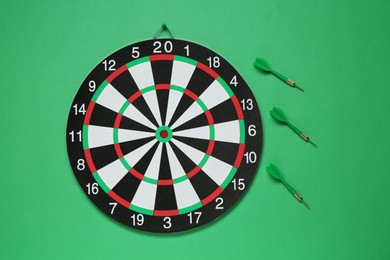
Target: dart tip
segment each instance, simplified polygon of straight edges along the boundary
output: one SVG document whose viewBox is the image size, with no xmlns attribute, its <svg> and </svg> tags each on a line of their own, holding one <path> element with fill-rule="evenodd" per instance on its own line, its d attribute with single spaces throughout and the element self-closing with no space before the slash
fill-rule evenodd
<svg viewBox="0 0 390 260">
<path fill-rule="evenodd" d="M 296 83 L 294 87 L 303 92 L 306 92 L 304 90 L 297 85 L 296 86 Z"/>
<path fill-rule="evenodd" d="M 308 138 L 308 142 L 316 148 L 318 149 L 318 146 L 309 139 Z"/>
<path fill-rule="evenodd" d="M 307 203 L 302 199 L 301 202 L 303 204 L 310 210 L 311 209 Z"/>
</svg>

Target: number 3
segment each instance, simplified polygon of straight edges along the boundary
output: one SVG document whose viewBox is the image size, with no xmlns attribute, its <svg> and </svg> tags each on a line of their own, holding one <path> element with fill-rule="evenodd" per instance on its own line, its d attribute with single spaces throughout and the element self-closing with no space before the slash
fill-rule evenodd
<svg viewBox="0 0 390 260">
<path fill-rule="evenodd" d="M 171 219 L 170 217 L 166 217 L 163 219 L 164 223 L 163 227 L 166 229 L 168 229 L 172 227 Z"/>
</svg>

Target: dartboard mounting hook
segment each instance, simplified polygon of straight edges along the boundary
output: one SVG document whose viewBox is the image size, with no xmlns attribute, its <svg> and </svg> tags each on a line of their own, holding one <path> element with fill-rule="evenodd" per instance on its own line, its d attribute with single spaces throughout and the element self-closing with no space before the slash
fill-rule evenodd
<svg viewBox="0 0 390 260">
<path fill-rule="evenodd" d="M 161 26 L 153 37 L 153 39 L 156 39 L 163 31 L 167 31 L 167 32 L 170 36 L 171 39 L 175 38 L 173 36 L 173 35 L 167 26 L 166 23 L 162 23 L 162 25 Z"/>
</svg>

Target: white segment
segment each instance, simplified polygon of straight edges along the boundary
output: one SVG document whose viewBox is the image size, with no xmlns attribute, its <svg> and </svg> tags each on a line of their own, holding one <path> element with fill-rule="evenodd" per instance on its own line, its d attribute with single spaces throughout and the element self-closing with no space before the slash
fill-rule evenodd
<svg viewBox="0 0 390 260">
<path fill-rule="evenodd" d="M 159 177 L 159 173 L 160 165 L 162 150 L 162 143 L 160 143 L 157 148 L 146 171 L 144 175 L 145 176 L 157 180 Z"/>
<path fill-rule="evenodd" d="M 193 102 L 191 106 L 183 113 L 171 127 L 172 131 L 173 130 L 177 127 L 185 123 L 199 115 L 203 113 L 205 113 L 204 112 L 197 102 Z"/>
<path fill-rule="evenodd" d="M 196 67 L 196 66 L 187 63 L 182 61 L 174 60 L 172 69 L 171 84 L 185 88 L 188 84 Z"/>
<path fill-rule="evenodd" d="M 175 139 L 171 139 L 172 142 L 185 154 L 197 165 L 200 163 L 204 156 L 204 153 L 186 144 Z"/>
<path fill-rule="evenodd" d="M 220 186 L 226 179 L 228 176 L 232 168 L 232 166 L 218 159 L 211 156 L 210 156 L 205 164 L 202 168 L 202 169 L 214 182 Z"/>
<path fill-rule="evenodd" d="M 168 101 L 166 119 L 166 125 L 169 125 L 172 117 L 180 101 L 183 94 L 184 93 L 174 90 L 170 89 L 172 90 L 169 90 L 169 94 Z"/>
<path fill-rule="evenodd" d="M 149 142 L 133 151 L 124 156 L 124 159 L 133 167 L 149 150 L 149 149 L 158 141 L 154 139 Z"/>
<path fill-rule="evenodd" d="M 200 202 L 200 200 L 197 194 L 189 180 L 188 179 L 186 180 L 181 182 L 177 184 L 174 184 L 174 188 L 176 200 L 178 208 L 179 209 L 180 209 L 191 206 L 199 202 Z"/>
<path fill-rule="evenodd" d="M 124 116 L 137 122 L 154 130 L 156 130 L 156 126 L 151 123 L 150 120 L 145 117 L 135 106 L 130 103 L 130 104 L 124 112 L 123 115 Z"/>
<path fill-rule="evenodd" d="M 158 103 L 157 95 L 156 91 L 150 91 L 148 92 L 143 94 L 143 96 L 147 104 L 155 118 L 159 125 L 162 125 L 161 115 Z"/>
<path fill-rule="evenodd" d="M 101 93 L 96 101 L 96 103 L 97 103 L 109 109 L 118 113 L 123 104 L 128 100 L 120 94 L 111 84 L 108 84 Z"/>
<path fill-rule="evenodd" d="M 215 129 L 215 140 L 220 141 L 222 141 L 234 143 L 240 143 L 240 127 L 238 119 L 233 121 L 230 121 L 222 123 L 216 124 L 214 125 Z"/>
<path fill-rule="evenodd" d="M 154 210 L 155 201 L 157 188 L 157 185 L 152 184 L 142 181 L 139 186 L 135 194 L 131 203 L 132 204 L 136 206 L 151 210 Z"/>
<path fill-rule="evenodd" d="M 136 140 L 150 137 L 155 136 L 155 133 L 151 132 L 138 131 L 134 130 L 122 129 L 118 129 L 118 139 L 119 143 Z"/>
<path fill-rule="evenodd" d="M 141 90 L 146 87 L 148 87 L 154 85 L 154 80 L 151 65 L 152 64 L 148 61 L 149 62 L 144 62 L 136 65 L 128 69 L 132 76 L 139 89 L 140 90 Z"/>
<path fill-rule="evenodd" d="M 171 173 L 173 179 L 174 179 L 185 176 L 186 174 L 174 152 L 172 148 L 169 143 L 166 143 L 168 157 Z"/>
<path fill-rule="evenodd" d="M 110 190 L 111 189 L 126 175 L 127 171 L 128 172 L 119 159 L 117 159 L 117 160 L 109 164 L 98 170 L 98 173 L 100 177 Z"/>
<path fill-rule="evenodd" d="M 178 136 L 189 137 L 194 138 L 210 140 L 210 128 L 207 124 L 207 126 L 205 126 L 189 129 L 179 131 L 175 131 L 174 134 L 174 136 Z"/>
<path fill-rule="evenodd" d="M 212 84 L 200 95 L 199 99 L 203 101 L 207 107 L 209 109 L 210 109 L 216 106 L 226 100 L 230 98 L 228 94 L 220 83 L 216 80 L 214 80 Z"/>
<path fill-rule="evenodd" d="M 88 146 L 89 148 L 93 148 L 107 145 L 112 144 L 114 143 L 113 138 L 113 128 L 100 126 L 90 125 L 88 127 Z"/>
</svg>

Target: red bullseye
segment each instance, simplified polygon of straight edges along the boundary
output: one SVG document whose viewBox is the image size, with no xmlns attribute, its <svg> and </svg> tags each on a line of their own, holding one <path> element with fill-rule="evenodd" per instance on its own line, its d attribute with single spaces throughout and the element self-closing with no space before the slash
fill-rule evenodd
<svg viewBox="0 0 390 260">
<path fill-rule="evenodd" d="M 168 131 L 164 130 L 163 129 L 160 133 L 160 136 L 163 138 L 167 138 L 168 136 Z"/>
</svg>

